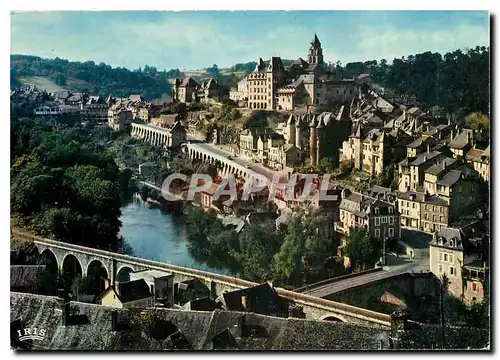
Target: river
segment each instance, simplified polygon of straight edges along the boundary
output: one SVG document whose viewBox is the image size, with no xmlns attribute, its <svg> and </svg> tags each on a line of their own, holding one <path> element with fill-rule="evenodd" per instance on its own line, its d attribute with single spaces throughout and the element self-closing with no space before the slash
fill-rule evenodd
<svg viewBox="0 0 500 360">
<path fill-rule="evenodd" d="M 122 225 L 120 233 L 125 239 L 127 244 L 132 248 L 134 255 L 138 257 L 211 272 L 227 275 L 235 275 L 228 270 L 224 270 L 212 268 L 201 262 L 194 259 L 189 252 L 187 238 L 186 227 L 184 220 L 181 216 L 173 216 L 165 213 L 158 209 L 151 207 L 134 196 L 131 202 L 128 203 L 121 207 L 122 214 L 120 218 Z"/>
</svg>

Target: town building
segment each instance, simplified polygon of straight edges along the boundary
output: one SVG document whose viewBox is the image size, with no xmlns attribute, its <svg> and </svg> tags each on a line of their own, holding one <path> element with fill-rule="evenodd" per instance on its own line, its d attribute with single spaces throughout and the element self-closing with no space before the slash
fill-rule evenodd
<svg viewBox="0 0 500 360">
<path fill-rule="evenodd" d="M 310 44 L 307 61 L 300 58 L 292 62 L 291 66 L 285 67 L 280 57 L 273 57 L 266 63 L 260 57 L 254 70 L 246 78 L 246 85 L 248 89 L 248 98 L 247 107 L 256 110 L 281 110 L 292 111 L 299 107 L 312 107 L 316 108 L 329 107 L 336 104 L 350 101 L 357 91 L 358 85 L 355 79 L 349 80 L 342 79 L 339 75 L 326 71 L 321 43 L 315 34 Z M 232 91 L 232 99 L 240 99 L 245 98 L 245 82 L 238 84 L 238 91 Z"/>
<path fill-rule="evenodd" d="M 400 217 L 397 208 L 394 204 L 362 194 L 344 189 L 342 193 L 342 199 L 340 205 L 340 219 L 336 224 L 336 231 L 348 235 L 352 229 L 360 229 L 369 232 L 371 236 L 377 239 L 397 239 L 401 237 L 400 230 Z"/>
<path fill-rule="evenodd" d="M 485 289 L 488 279 L 489 267 L 485 251 L 488 245 L 488 241 L 487 237 L 467 236 L 468 229 L 454 228 L 450 228 L 446 227 L 434 233 L 433 238 L 429 246 L 429 259 L 431 272 L 441 279 L 445 274 L 449 282 L 448 287 L 449 292 L 461 300 L 469 306 L 473 303 L 483 301 L 485 294 Z"/>
<path fill-rule="evenodd" d="M 191 103 L 196 97 L 196 89 L 200 86 L 195 80 L 190 77 L 188 77 L 181 80 L 177 78 L 174 85 L 174 100 L 178 101 L 182 103 Z"/>
<path fill-rule="evenodd" d="M 473 147 L 473 142 L 474 134 L 473 130 L 469 129 L 458 129 L 455 134 L 452 131 L 451 140 L 448 146 L 454 155 L 455 158 L 465 156 L 469 150 Z"/>
<path fill-rule="evenodd" d="M 106 281 L 106 288 L 103 293 L 99 295 L 97 299 L 100 305 L 117 308 L 150 307 L 154 307 L 154 295 L 150 292 L 150 288 L 144 279 L 135 280 L 126 282 L 117 282 L 113 285 L 109 285 L 109 281 Z"/>
<path fill-rule="evenodd" d="M 130 281 L 140 280 L 144 280 L 150 289 L 150 293 L 154 295 L 155 301 L 155 305 L 159 303 L 163 306 L 170 307 L 174 305 L 174 275 L 175 274 L 157 270 L 144 270 L 130 273 Z"/>
<path fill-rule="evenodd" d="M 130 126 L 133 120 L 133 114 L 131 110 L 128 110 L 119 106 L 113 107 L 108 110 L 108 126 L 115 131 L 121 131 L 129 129 Z"/>
<path fill-rule="evenodd" d="M 478 173 L 481 178 L 486 182 L 488 182 L 490 178 L 490 146 L 488 145 L 486 149 L 482 150 L 474 148 L 469 151 L 466 156 L 468 163 L 472 165 L 472 166 Z"/>
<path fill-rule="evenodd" d="M 237 89 L 234 89 L 230 90 L 229 97 L 230 99 L 244 107 L 248 106 L 247 105 L 249 91 L 248 86 L 248 81 L 247 77 L 242 78 L 237 84 Z"/>
<path fill-rule="evenodd" d="M 104 100 L 101 96 L 89 96 L 87 101 L 81 103 L 80 107 L 81 111 L 81 116 L 83 121 L 88 121 L 98 123 L 105 123 L 107 119 L 108 111 L 108 107 Z"/>
<path fill-rule="evenodd" d="M 380 176 L 384 170 L 384 168 L 392 162 L 404 156 L 405 152 L 405 147 L 410 138 L 398 128 L 387 132 L 380 128 L 375 128 L 368 131 L 359 124 L 355 131 L 342 144 L 342 148 L 340 151 L 340 162 L 352 161 L 354 164 L 354 169 L 362 170 L 373 176 Z"/>
</svg>

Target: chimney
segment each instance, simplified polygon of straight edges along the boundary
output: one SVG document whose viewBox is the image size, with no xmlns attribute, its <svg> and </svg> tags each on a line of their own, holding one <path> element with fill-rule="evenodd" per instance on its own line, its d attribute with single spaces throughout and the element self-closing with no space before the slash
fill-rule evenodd
<svg viewBox="0 0 500 360">
<path fill-rule="evenodd" d="M 62 316 L 61 320 L 62 326 L 66 326 L 69 325 L 70 311 L 70 303 L 68 291 L 64 289 L 58 289 L 57 291 L 58 299 L 57 299 L 60 306 L 60 308 L 62 312 Z"/>
<path fill-rule="evenodd" d="M 243 308 L 245 308 L 246 310 L 247 305 L 246 296 L 242 296 L 241 300 Z"/>
<path fill-rule="evenodd" d="M 427 153 L 430 153 L 430 144 L 427 144 Z"/>
<path fill-rule="evenodd" d="M 119 281 L 115 281 L 114 285 L 114 289 L 118 296 L 119 294 L 120 296 L 120 283 Z"/>
<path fill-rule="evenodd" d="M 106 278 L 104 278 L 104 290 L 108 289 L 110 286 L 110 279 Z"/>
<path fill-rule="evenodd" d="M 451 130 L 450 140 L 453 140 L 454 136 L 454 129 Z"/>
<path fill-rule="evenodd" d="M 342 198 L 342 199 L 347 198 L 350 194 L 350 190 L 346 189 L 342 189 L 342 194 L 341 192 Z"/>
<path fill-rule="evenodd" d="M 406 113 L 406 109 L 404 109 L 403 112 L 403 120 L 406 121 L 407 119 Z"/>
<path fill-rule="evenodd" d="M 112 310 L 110 314 L 111 316 L 111 331 L 117 331 L 117 322 L 118 324 L 117 317 L 117 312 L 116 310 Z"/>
</svg>

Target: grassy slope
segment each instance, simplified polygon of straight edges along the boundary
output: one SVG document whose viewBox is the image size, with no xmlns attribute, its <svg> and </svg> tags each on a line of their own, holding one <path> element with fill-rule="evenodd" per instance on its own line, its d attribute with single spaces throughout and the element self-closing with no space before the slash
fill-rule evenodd
<svg viewBox="0 0 500 360">
<path fill-rule="evenodd" d="M 92 85 L 82 80 L 74 78 L 67 78 L 67 85 L 63 87 L 53 82 L 50 78 L 41 76 L 23 76 L 16 79 L 23 86 L 28 86 L 33 84 L 40 88 L 44 89 L 48 92 L 53 92 L 69 90 L 74 91 L 81 91 L 85 89 L 91 89 Z"/>
</svg>

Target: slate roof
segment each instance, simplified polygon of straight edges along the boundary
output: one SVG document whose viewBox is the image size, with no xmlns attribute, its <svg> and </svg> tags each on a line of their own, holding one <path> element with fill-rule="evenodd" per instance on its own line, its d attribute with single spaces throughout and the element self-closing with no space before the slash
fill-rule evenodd
<svg viewBox="0 0 500 360">
<path fill-rule="evenodd" d="M 472 130 L 468 129 L 463 129 L 462 131 L 451 140 L 449 144 L 450 148 L 461 149 L 465 147 L 469 142 L 469 137 L 472 132 Z"/>
<path fill-rule="evenodd" d="M 404 199 L 402 200 L 412 201 L 423 202 L 425 199 L 425 194 L 413 191 L 408 191 L 406 192 L 399 192 L 398 195 L 398 199 Z"/>
<path fill-rule="evenodd" d="M 425 203 L 433 204 L 443 206 L 448 206 L 449 204 L 447 200 L 440 196 L 436 195 L 433 195 L 425 199 Z"/>
<path fill-rule="evenodd" d="M 418 166 L 440 155 L 442 153 L 434 150 L 430 152 L 425 152 L 418 155 L 417 158 L 410 163 L 411 166 Z"/>
<path fill-rule="evenodd" d="M 199 85 L 195 80 L 190 77 L 188 77 L 183 79 L 179 86 L 180 87 L 195 87 Z"/>
<path fill-rule="evenodd" d="M 461 179 L 462 176 L 462 172 L 458 170 L 450 170 L 440 179 L 437 182 L 438 185 L 451 186 Z"/>
<path fill-rule="evenodd" d="M 61 312 L 58 308 L 57 298 L 46 296 L 10 292 L 10 322 L 23 319 L 21 326 L 45 328 L 46 335 L 43 341 L 34 343 L 41 350 L 123 351 L 152 351 L 177 349 L 211 350 L 215 340 L 225 339 L 222 346 L 234 346 L 234 342 L 226 334 L 219 336 L 227 330 L 242 350 L 375 350 L 379 348 L 380 338 L 389 336 L 388 331 L 376 328 L 331 321 L 320 321 L 292 318 L 281 318 L 257 314 L 217 310 L 212 312 L 202 311 L 186 311 L 159 308 L 146 310 L 138 309 L 119 309 L 90 304 L 70 302 L 70 311 L 79 314 L 87 319 L 87 323 L 67 326 L 61 326 Z M 111 327 L 111 313 L 116 313 L 119 326 L 114 332 Z M 160 335 L 153 336 L 149 319 L 159 325 Z"/>
<path fill-rule="evenodd" d="M 30 286 L 35 283 L 37 279 L 40 275 L 45 269 L 45 265 L 10 265 L 10 288 L 24 288 Z"/>
<path fill-rule="evenodd" d="M 152 296 L 150 289 L 144 279 L 140 279 L 132 281 L 124 282 L 119 283 L 119 293 L 118 295 L 122 303 L 139 300 L 142 299 L 147 298 Z"/>
<path fill-rule="evenodd" d="M 457 162 L 457 160 L 455 159 L 446 157 L 434 165 L 433 165 L 426 170 L 425 169 L 425 173 L 428 173 L 433 175 L 437 175 L 443 171 L 450 166 Z"/>
</svg>

